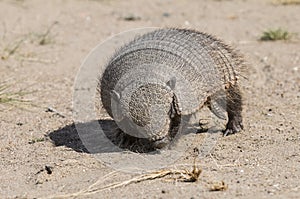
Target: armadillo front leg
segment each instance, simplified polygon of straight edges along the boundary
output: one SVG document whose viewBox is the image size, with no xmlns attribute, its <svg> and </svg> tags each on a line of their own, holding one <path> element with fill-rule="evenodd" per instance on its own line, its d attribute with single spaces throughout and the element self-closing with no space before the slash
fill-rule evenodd
<svg viewBox="0 0 300 199">
<path fill-rule="evenodd" d="M 224 132 L 224 136 L 226 136 L 230 134 L 233 134 L 242 130 L 243 129 L 242 116 L 242 99 L 240 90 L 237 84 L 234 85 L 230 85 L 227 91 L 228 91 L 227 96 L 227 105 L 226 107 L 228 115 L 228 122 L 226 126 L 226 130 Z"/>
</svg>

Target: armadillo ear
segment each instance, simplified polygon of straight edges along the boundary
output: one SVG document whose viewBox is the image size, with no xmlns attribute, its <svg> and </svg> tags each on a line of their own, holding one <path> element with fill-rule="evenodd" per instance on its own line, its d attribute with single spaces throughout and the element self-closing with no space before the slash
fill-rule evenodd
<svg viewBox="0 0 300 199">
<path fill-rule="evenodd" d="M 118 93 L 114 90 L 112 90 L 111 93 L 111 98 L 117 102 L 121 101 L 120 100 L 120 96 L 119 93 Z"/>
<path fill-rule="evenodd" d="M 113 117 L 113 118 L 116 122 L 120 122 L 123 118 L 122 112 L 120 106 L 120 97 L 119 93 L 118 93 L 114 90 L 112 90 L 111 93 L 111 106 Z"/>
<path fill-rule="evenodd" d="M 166 83 L 168 87 L 169 86 L 173 91 L 175 89 L 176 81 L 176 77 L 173 77 Z"/>
</svg>

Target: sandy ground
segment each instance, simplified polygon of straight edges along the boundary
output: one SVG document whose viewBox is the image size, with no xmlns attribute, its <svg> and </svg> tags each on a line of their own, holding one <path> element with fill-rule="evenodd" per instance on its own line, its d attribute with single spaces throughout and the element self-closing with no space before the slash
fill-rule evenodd
<svg viewBox="0 0 300 199">
<path fill-rule="evenodd" d="M 0 119 L 0 198 L 41 198 L 65 195 L 83 190 L 99 180 L 103 180 L 97 187 L 102 187 L 110 183 L 129 180 L 138 174 L 119 172 L 113 175 L 114 168 L 105 165 L 82 147 L 73 123 L 72 112 L 72 98 L 74 81 L 81 64 L 91 49 L 110 36 L 123 31 L 140 27 L 180 27 L 191 28 L 214 34 L 241 51 L 250 65 L 248 81 L 244 86 L 244 122 L 245 130 L 240 133 L 219 139 L 214 148 L 208 155 L 197 160 L 197 164 L 203 170 L 197 182 L 190 183 L 161 179 L 150 180 L 88 195 L 82 195 L 77 198 L 255 198 L 300 198 L 300 192 L 300 123 L 300 43 L 296 36 L 290 41 L 263 42 L 257 41 L 265 29 L 282 27 L 292 33 L 300 33 L 300 5 L 275 5 L 270 1 L 249 0 L 239 1 L 221 1 L 205 0 L 201 1 L 171 0 L 162 1 L 106 0 L 93 1 L 77 0 L 65 0 L 43 1 L 35 0 L 0 0 L 0 50 L 2 58 L 0 61 L 1 81 L 11 85 L 10 91 L 15 92 L 22 90 L 30 92 L 23 97 L 29 100 L 32 105 L 14 104 L 18 107 L 0 104 Z M 209 188 L 213 182 L 223 182 L 228 186 L 228 190 L 211 192 Z M 186 153 L 185 162 L 191 165 L 184 167 L 190 170 L 193 159 Z M 110 174 L 105 181 L 105 174 Z M 196 136 L 204 136 L 205 132 Z"/>
</svg>

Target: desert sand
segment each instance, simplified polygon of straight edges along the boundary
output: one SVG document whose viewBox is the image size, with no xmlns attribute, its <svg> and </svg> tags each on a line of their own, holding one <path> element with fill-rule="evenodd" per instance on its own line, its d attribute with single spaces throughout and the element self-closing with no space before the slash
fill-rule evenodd
<svg viewBox="0 0 300 199">
<path fill-rule="evenodd" d="M 300 122 L 300 42 L 298 34 L 300 33 L 300 4 L 276 4 L 270 0 L 261 1 L 257 0 L 230 1 L 224 0 L 168 0 L 164 1 L 110 0 L 55 0 L 51 1 L 31 0 L 0 0 L 0 58 L 1 84 L 11 86 L 2 92 L 16 93 L 15 98 L 26 102 L 0 103 L 0 198 L 89 198 L 300 198 Z M 86 150 L 82 144 L 74 125 L 73 114 L 73 101 L 74 83 L 84 59 L 93 48 L 115 34 L 140 27 L 172 27 L 189 28 L 213 34 L 240 51 L 249 65 L 246 82 L 243 86 L 244 106 L 244 131 L 225 137 L 219 136 L 212 150 L 203 157 L 196 159 L 197 167 L 203 170 L 196 182 L 182 182 L 173 175 L 101 191 L 100 188 L 111 183 L 123 182 L 140 175 L 136 173 L 117 171 Z M 265 30 L 281 28 L 292 34 L 291 39 L 284 41 L 263 41 L 259 40 Z M 174 163 L 175 168 L 193 169 L 194 160 L 189 150 L 183 156 L 183 161 Z M 214 183 L 225 183 L 224 190 L 210 191 Z M 87 195 L 83 191 L 96 182 L 94 191 Z M 200 138 L 206 135 L 206 132 L 192 136 Z M 200 147 L 201 143 L 194 142 L 191 147 Z"/>
</svg>

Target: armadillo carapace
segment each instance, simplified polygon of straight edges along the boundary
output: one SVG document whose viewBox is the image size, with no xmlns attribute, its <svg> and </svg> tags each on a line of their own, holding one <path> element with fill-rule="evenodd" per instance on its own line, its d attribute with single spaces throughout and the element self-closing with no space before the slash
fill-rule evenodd
<svg viewBox="0 0 300 199">
<path fill-rule="evenodd" d="M 118 50 L 109 61 L 99 83 L 99 89 L 103 105 L 110 116 L 114 118 L 118 125 L 125 133 L 136 137 L 149 139 L 158 148 L 169 142 L 176 133 L 182 116 L 187 116 L 195 113 L 206 104 L 218 118 L 228 119 L 224 135 L 235 133 L 243 129 L 242 118 L 242 100 L 238 82 L 244 65 L 242 57 L 235 51 L 221 41 L 208 34 L 192 30 L 169 28 L 161 29 L 139 36 Z"/>
</svg>

